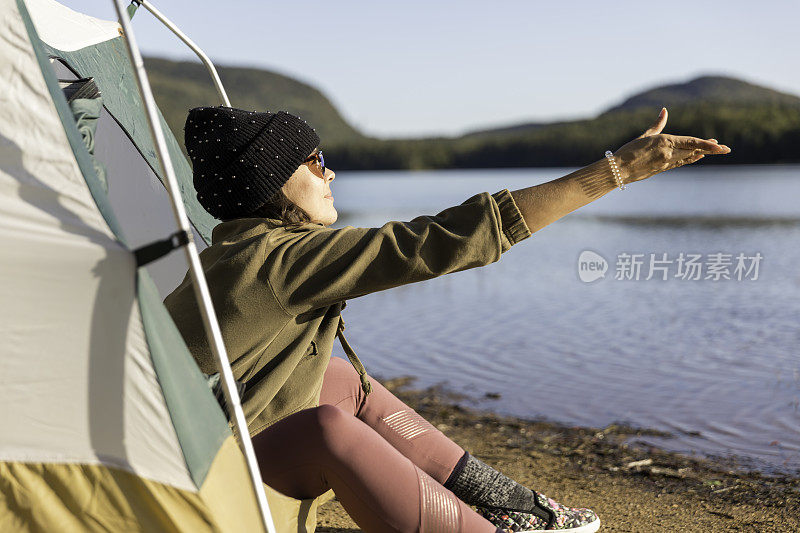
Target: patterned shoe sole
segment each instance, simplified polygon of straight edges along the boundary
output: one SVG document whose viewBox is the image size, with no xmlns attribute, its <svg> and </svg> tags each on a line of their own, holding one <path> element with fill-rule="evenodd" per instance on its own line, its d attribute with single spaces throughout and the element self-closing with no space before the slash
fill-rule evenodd
<svg viewBox="0 0 800 533">
<path fill-rule="evenodd" d="M 588 524 L 575 528 L 562 529 L 548 530 L 556 533 L 593 533 L 599 530 L 601 524 L 599 519 Z M 545 530 L 521 530 L 517 533 L 533 532 L 536 531 L 540 532 Z"/>
</svg>

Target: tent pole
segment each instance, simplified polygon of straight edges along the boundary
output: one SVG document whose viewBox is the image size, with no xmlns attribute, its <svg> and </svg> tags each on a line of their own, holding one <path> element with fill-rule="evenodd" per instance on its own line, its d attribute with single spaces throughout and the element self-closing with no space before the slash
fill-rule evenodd
<svg viewBox="0 0 800 533">
<path fill-rule="evenodd" d="M 216 69 L 211 61 L 205 53 L 169 19 L 154 6 L 151 2 L 143 0 L 131 0 L 135 3 L 147 9 L 157 19 L 161 22 L 189 47 L 198 56 L 209 72 L 212 78 L 218 93 L 223 103 L 226 107 L 231 107 L 230 101 L 220 79 Z"/>
<path fill-rule="evenodd" d="M 179 228 L 187 233 L 188 242 L 184 249 L 200 310 L 211 350 L 219 365 L 222 386 L 227 404 L 232 412 L 234 425 L 239 435 L 265 529 L 269 533 L 275 533 L 275 527 L 269 509 L 252 443 L 229 361 L 206 281 L 199 258 L 177 181 L 166 144 L 150 85 L 145 72 L 141 55 L 137 46 L 128 15 L 122 0 L 114 0 L 119 22 L 122 27 L 129 56 L 136 75 L 137 84 L 144 104 L 150 130 L 154 140 L 162 175 L 166 177 L 168 190 L 174 215 Z"/>
</svg>

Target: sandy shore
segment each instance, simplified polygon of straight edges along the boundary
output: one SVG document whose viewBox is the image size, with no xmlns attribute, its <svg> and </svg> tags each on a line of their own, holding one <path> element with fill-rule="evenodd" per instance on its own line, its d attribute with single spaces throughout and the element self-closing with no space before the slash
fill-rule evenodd
<svg viewBox="0 0 800 533">
<path fill-rule="evenodd" d="M 411 380 L 402 378 L 382 382 L 399 397 L 475 456 L 522 483 L 567 505 L 593 508 L 600 516 L 603 526 L 600 531 L 635 532 L 685 531 L 724 532 L 729 531 L 800 532 L 800 477 L 784 476 L 776 477 L 735 470 L 728 461 L 695 458 L 629 443 L 638 435 L 657 433 L 612 425 L 605 428 L 573 427 L 501 416 L 462 407 L 460 398 L 436 388 L 417 390 L 410 388 Z M 351 532 L 360 531 L 335 499 L 320 509 L 318 532 Z"/>
</svg>

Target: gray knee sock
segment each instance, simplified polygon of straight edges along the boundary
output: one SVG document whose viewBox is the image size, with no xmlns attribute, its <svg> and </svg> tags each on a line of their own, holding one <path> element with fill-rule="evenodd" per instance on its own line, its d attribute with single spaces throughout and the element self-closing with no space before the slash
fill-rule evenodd
<svg viewBox="0 0 800 533">
<path fill-rule="evenodd" d="M 465 503 L 476 506 L 529 512 L 536 507 L 535 497 L 532 491 L 465 452 L 465 453 L 444 485 Z"/>
</svg>

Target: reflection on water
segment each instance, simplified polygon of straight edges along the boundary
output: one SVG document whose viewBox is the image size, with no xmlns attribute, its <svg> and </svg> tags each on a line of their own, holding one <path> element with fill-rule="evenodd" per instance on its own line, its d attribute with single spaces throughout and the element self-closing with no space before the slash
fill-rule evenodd
<svg viewBox="0 0 800 533">
<path fill-rule="evenodd" d="M 453 389 L 480 397 L 489 392 L 501 394 L 501 399 L 483 405 L 503 413 L 600 427 L 616 421 L 672 431 L 674 439 L 651 441 L 668 448 L 714 454 L 735 454 L 751 458 L 749 465 L 774 470 L 800 471 L 800 270 L 800 167 L 684 167 L 613 192 L 517 244 L 495 264 L 351 300 L 347 308 L 349 339 L 372 373 L 385 376 L 416 375 L 421 385 L 445 382 Z M 340 173 L 333 185 L 341 225 L 377 226 L 388 220 L 407 220 L 419 214 L 434 214 L 479 192 L 521 188 L 567 174 L 561 169 L 420 172 Z M 681 253 L 762 255 L 758 280 L 662 279 L 617 280 L 614 275 L 615 260 L 621 253 L 676 257 Z M 610 262 L 604 279 L 586 284 L 577 276 L 577 258 L 584 249 L 594 251 Z"/>
</svg>

